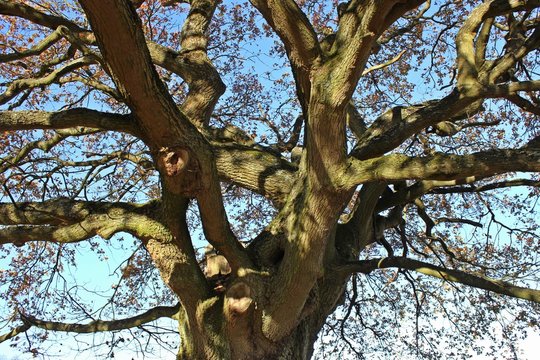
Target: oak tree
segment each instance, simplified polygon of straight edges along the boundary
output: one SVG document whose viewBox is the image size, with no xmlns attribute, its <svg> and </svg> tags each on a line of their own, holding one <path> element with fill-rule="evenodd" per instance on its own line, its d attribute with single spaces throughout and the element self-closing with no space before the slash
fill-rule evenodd
<svg viewBox="0 0 540 360">
<path fill-rule="evenodd" d="M 531 329 L 538 332 L 540 251 L 538 212 L 540 158 L 539 91 L 540 0 L 353 0 L 346 2 L 315 0 L 45 0 L 0 0 L 0 183 L 0 242 L 3 267 L 0 271 L 3 333 L 0 337 L 39 355 L 55 332 L 78 334 L 109 332 L 108 355 L 125 345 L 144 352 L 146 339 L 165 341 L 159 318 L 173 319 L 178 359 L 306 359 L 323 354 L 349 354 L 355 357 L 437 356 L 464 357 L 480 348 L 478 339 L 499 339 L 490 351 L 516 351 L 514 341 Z M 96 292 L 69 275 L 93 253 L 103 261 L 84 265 L 87 272 L 106 264 L 110 245 L 126 259 L 114 270 L 118 282 L 108 291 Z"/>
</svg>

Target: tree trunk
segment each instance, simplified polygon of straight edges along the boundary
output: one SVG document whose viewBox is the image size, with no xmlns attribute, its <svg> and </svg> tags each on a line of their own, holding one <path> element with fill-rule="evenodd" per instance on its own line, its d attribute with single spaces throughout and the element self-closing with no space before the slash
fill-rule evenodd
<svg viewBox="0 0 540 360">
<path fill-rule="evenodd" d="M 299 360 L 311 358 L 314 344 L 327 316 L 333 312 L 342 299 L 348 279 L 338 274 L 332 272 L 317 281 L 311 292 L 300 317 L 301 321 L 289 334 L 278 341 L 272 341 L 263 335 L 263 323 L 268 315 L 262 310 L 266 308 L 263 297 L 254 293 L 265 293 L 264 288 L 257 285 L 258 276 L 255 280 L 248 276 L 240 282 L 236 281 L 229 285 L 227 291 L 203 302 L 198 307 L 194 319 L 183 310 L 179 316 L 180 347 L 177 359 L 226 360 L 290 359 Z M 253 301 L 244 313 L 234 314 L 229 310 L 231 299 L 234 295 L 230 291 L 242 283 L 250 283 L 253 293 Z"/>
<path fill-rule="evenodd" d="M 235 340 L 237 334 L 232 334 L 227 331 L 206 332 L 203 339 L 195 339 L 185 331 L 181 331 L 181 344 L 177 359 L 179 360 L 190 359 L 213 360 L 266 360 L 270 359 L 281 360 L 306 360 L 311 358 L 315 341 L 323 323 L 308 318 L 300 323 L 298 327 L 288 336 L 279 342 L 273 343 L 252 332 L 242 336 L 242 341 Z M 218 330 L 220 326 L 216 323 L 213 325 L 208 323 L 204 325 L 208 329 Z"/>
</svg>

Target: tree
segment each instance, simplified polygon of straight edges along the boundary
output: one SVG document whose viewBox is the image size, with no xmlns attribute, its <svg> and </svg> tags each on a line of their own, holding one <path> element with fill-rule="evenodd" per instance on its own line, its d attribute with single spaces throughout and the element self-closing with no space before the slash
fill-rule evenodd
<svg viewBox="0 0 540 360">
<path fill-rule="evenodd" d="M 358 355 L 397 350 L 380 338 L 399 328 L 402 317 L 415 320 L 415 342 L 404 342 L 417 357 L 448 351 L 444 344 L 432 345 L 433 337 L 444 333 L 455 356 L 466 356 L 466 343 L 482 337 L 497 320 L 511 322 L 502 330 L 510 345 L 515 336 L 529 326 L 538 330 L 540 250 L 537 209 L 540 165 L 538 51 L 540 43 L 539 0 L 450 1 L 354 0 L 345 3 L 317 0 L 250 1 L 186 0 L 94 0 L 0 1 L 2 34 L 0 116 L 2 135 L 0 234 L 3 258 L 10 266 L 0 273 L 2 300 L 9 305 L 8 328 L 0 340 L 13 339 L 25 332 L 45 341 L 51 331 L 86 333 L 139 329 L 163 316 L 178 322 L 179 359 L 310 359 L 319 332 L 334 334 Z M 66 268 L 76 264 L 81 243 L 100 255 L 113 238 L 128 255 L 109 300 L 97 310 L 79 294 L 84 285 L 67 285 Z M 220 261 L 205 271 L 195 239 L 200 234 Z M 426 325 L 446 316 L 456 324 L 450 331 Z M 321 352 L 328 346 L 321 335 Z"/>
</svg>

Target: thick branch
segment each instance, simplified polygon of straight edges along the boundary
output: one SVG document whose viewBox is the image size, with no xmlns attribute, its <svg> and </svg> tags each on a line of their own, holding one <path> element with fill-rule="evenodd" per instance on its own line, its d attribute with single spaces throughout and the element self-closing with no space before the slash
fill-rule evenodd
<svg viewBox="0 0 540 360">
<path fill-rule="evenodd" d="M 207 54 L 207 47 L 208 41 L 207 30 L 217 5 L 217 0 L 192 0 L 190 3 L 190 10 L 182 29 L 181 38 L 181 45 L 182 49 L 180 54 L 181 62 L 190 70 L 179 73 L 189 85 L 189 91 L 187 97 L 182 105 L 182 109 L 188 118 L 197 125 L 208 125 L 210 117 L 219 98 L 225 92 L 225 86 Z M 173 60 L 178 63 L 178 59 Z"/>
<path fill-rule="evenodd" d="M 295 176 L 296 168 L 285 160 L 271 153 L 256 149 L 237 146 L 217 145 L 213 148 L 216 154 L 216 164 L 221 179 L 231 182 L 244 188 L 249 189 L 266 197 L 278 204 L 283 203 L 286 197 L 290 192 Z"/>
<path fill-rule="evenodd" d="M 0 111 L 0 131 L 22 130 L 43 129 L 63 129 L 79 127 L 86 127 L 107 130 L 126 132 L 138 137 L 142 136 L 132 116 L 107 113 L 81 108 L 56 112 L 38 111 Z"/>
<path fill-rule="evenodd" d="M 473 99 L 465 99 L 460 97 L 458 93 L 454 91 L 443 99 L 430 101 L 420 104 L 407 107 L 399 106 L 389 110 L 377 118 L 369 128 L 363 134 L 351 154 L 356 157 L 362 159 L 366 159 L 372 157 L 380 156 L 396 148 L 408 138 L 423 129 L 429 126 L 451 118 L 457 116 L 467 110 L 468 106 L 474 103 Z M 471 110 L 473 113 L 476 109 Z"/>
<path fill-rule="evenodd" d="M 307 109 L 306 105 L 310 98 L 310 90 L 311 84 L 310 77 L 310 73 L 315 62 L 321 55 L 321 51 L 316 33 L 305 14 L 304 14 L 295 1 L 291 0 L 274 1 L 254 0 L 250 2 L 257 8 L 268 23 L 278 35 L 284 44 L 295 78 L 299 100 L 302 105 L 305 115 Z"/>
<path fill-rule="evenodd" d="M 60 26 L 64 26 L 75 32 L 84 32 L 85 30 L 69 20 L 59 16 L 50 15 L 37 10 L 27 5 L 18 3 L 11 1 L 0 0 L 0 14 L 11 16 L 21 17 L 39 25 L 55 29 Z"/>
<path fill-rule="evenodd" d="M 110 239 L 112 235 L 121 232 L 127 232 L 145 241 L 152 239 L 159 239 L 165 242 L 171 242 L 171 235 L 163 230 L 156 232 L 162 225 L 151 219 L 143 215 L 125 212 L 125 210 L 120 208 L 110 208 L 107 212 L 87 215 L 82 220 L 74 222 L 73 221 L 61 222 L 57 219 L 52 219 L 51 223 L 58 223 L 58 225 L 10 225 L 0 228 L 0 244 L 7 244 L 11 243 L 16 245 L 21 246 L 30 241 L 48 241 L 58 243 L 71 243 L 83 241 L 91 238 L 97 235 L 105 239 Z M 36 222 L 44 222 L 48 215 L 42 215 L 41 217 L 37 216 Z M 10 221 L 17 217 L 12 215 Z"/>
<path fill-rule="evenodd" d="M 339 25 L 335 41 L 330 52 L 331 56 L 326 65 L 327 67 L 325 78 L 332 83 L 331 88 L 336 89 L 331 96 L 331 103 L 338 107 L 344 106 L 350 98 L 359 80 L 362 75 L 373 45 L 379 36 L 395 21 L 408 11 L 420 5 L 425 0 L 402 1 L 387 0 L 383 1 L 350 1 L 344 9 L 339 21 Z"/>
<path fill-rule="evenodd" d="M 475 153 L 468 155 L 447 155 L 439 153 L 433 156 L 421 157 L 409 157 L 398 153 L 364 161 L 349 159 L 349 166 L 343 178 L 346 184 L 351 187 L 367 182 L 376 181 L 394 181 L 410 179 L 439 180 L 452 180 L 463 179 L 471 176 L 486 177 L 501 173 L 518 171 L 529 172 L 540 171 L 540 151 L 533 149 L 527 149 L 509 150 L 494 150 Z"/>
<path fill-rule="evenodd" d="M 31 225 L 59 225 L 72 224 L 82 220 L 89 215 L 99 213 L 106 213 L 110 211 L 117 211 L 130 212 L 142 214 L 150 210 L 155 207 L 156 203 L 150 203 L 141 205 L 117 202 L 113 203 L 83 201 L 73 200 L 66 198 L 60 198 L 58 199 L 41 202 L 0 203 L 0 225 L 18 225 L 22 224 Z"/>
<path fill-rule="evenodd" d="M 227 257 L 232 267 L 249 266 L 251 261 L 231 231 L 223 204 L 216 168 L 210 146 L 185 115 L 177 106 L 160 79 L 151 61 L 141 22 L 135 10 L 127 0 L 109 0 L 105 1 L 79 0 L 94 31 L 101 52 L 116 86 L 122 94 L 144 132 L 146 143 L 155 155 L 162 178 L 166 194 L 197 197 L 206 237 L 214 247 Z"/>
<path fill-rule="evenodd" d="M 385 268 L 400 268 L 418 272 L 427 275 L 439 278 L 447 281 L 461 283 L 473 287 L 490 291 L 497 293 L 540 303 L 540 290 L 537 290 L 516 286 L 506 282 L 490 278 L 485 276 L 468 273 L 464 271 L 449 269 L 412 259 L 401 257 L 388 257 L 347 263 L 339 271 L 369 273 L 374 270 Z"/>
</svg>

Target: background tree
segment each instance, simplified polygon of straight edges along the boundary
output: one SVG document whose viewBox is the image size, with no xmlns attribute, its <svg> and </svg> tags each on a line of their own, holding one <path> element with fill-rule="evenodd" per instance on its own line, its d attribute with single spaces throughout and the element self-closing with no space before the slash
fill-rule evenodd
<svg viewBox="0 0 540 360">
<path fill-rule="evenodd" d="M 501 334 L 491 350 L 515 356 L 514 341 L 530 327 L 538 331 L 539 241 L 537 207 L 540 165 L 538 51 L 540 43 L 539 1 L 523 0 L 459 1 L 353 0 L 345 3 L 317 0 L 249 1 L 186 0 L 182 1 L 90 0 L 0 1 L 1 146 L 0 244 L 6 268 L 0 271 L 1 298 L 5 305 L 2 340 L 11 339 L 35 354 L 46 351 L 51 332 L 112 333 L 105 344 L 110 357 L 124 345 L 146 352 L 149 339 L 164 343 L 167 331 L 156 318 L 171 318 L 177 325 L 179 359 L 306 359 L 317 353 L 380 357 L 401 355 L 462 357 L 479 347 L 475 341 Z M 95 292 L 72 280 L 72 270 L 92 252 L 106 262 L 110 245 L 126 257 L 115 271 L 118 281 L 109 291 Z M 214 263 L 204 272 L 198 251 L 207 242 L 214 247 L 213 260 L 226 259 L 231 268 L 214 275 Z M 341 346 L 328 343 L 338 336 Z"/>
</svg>

